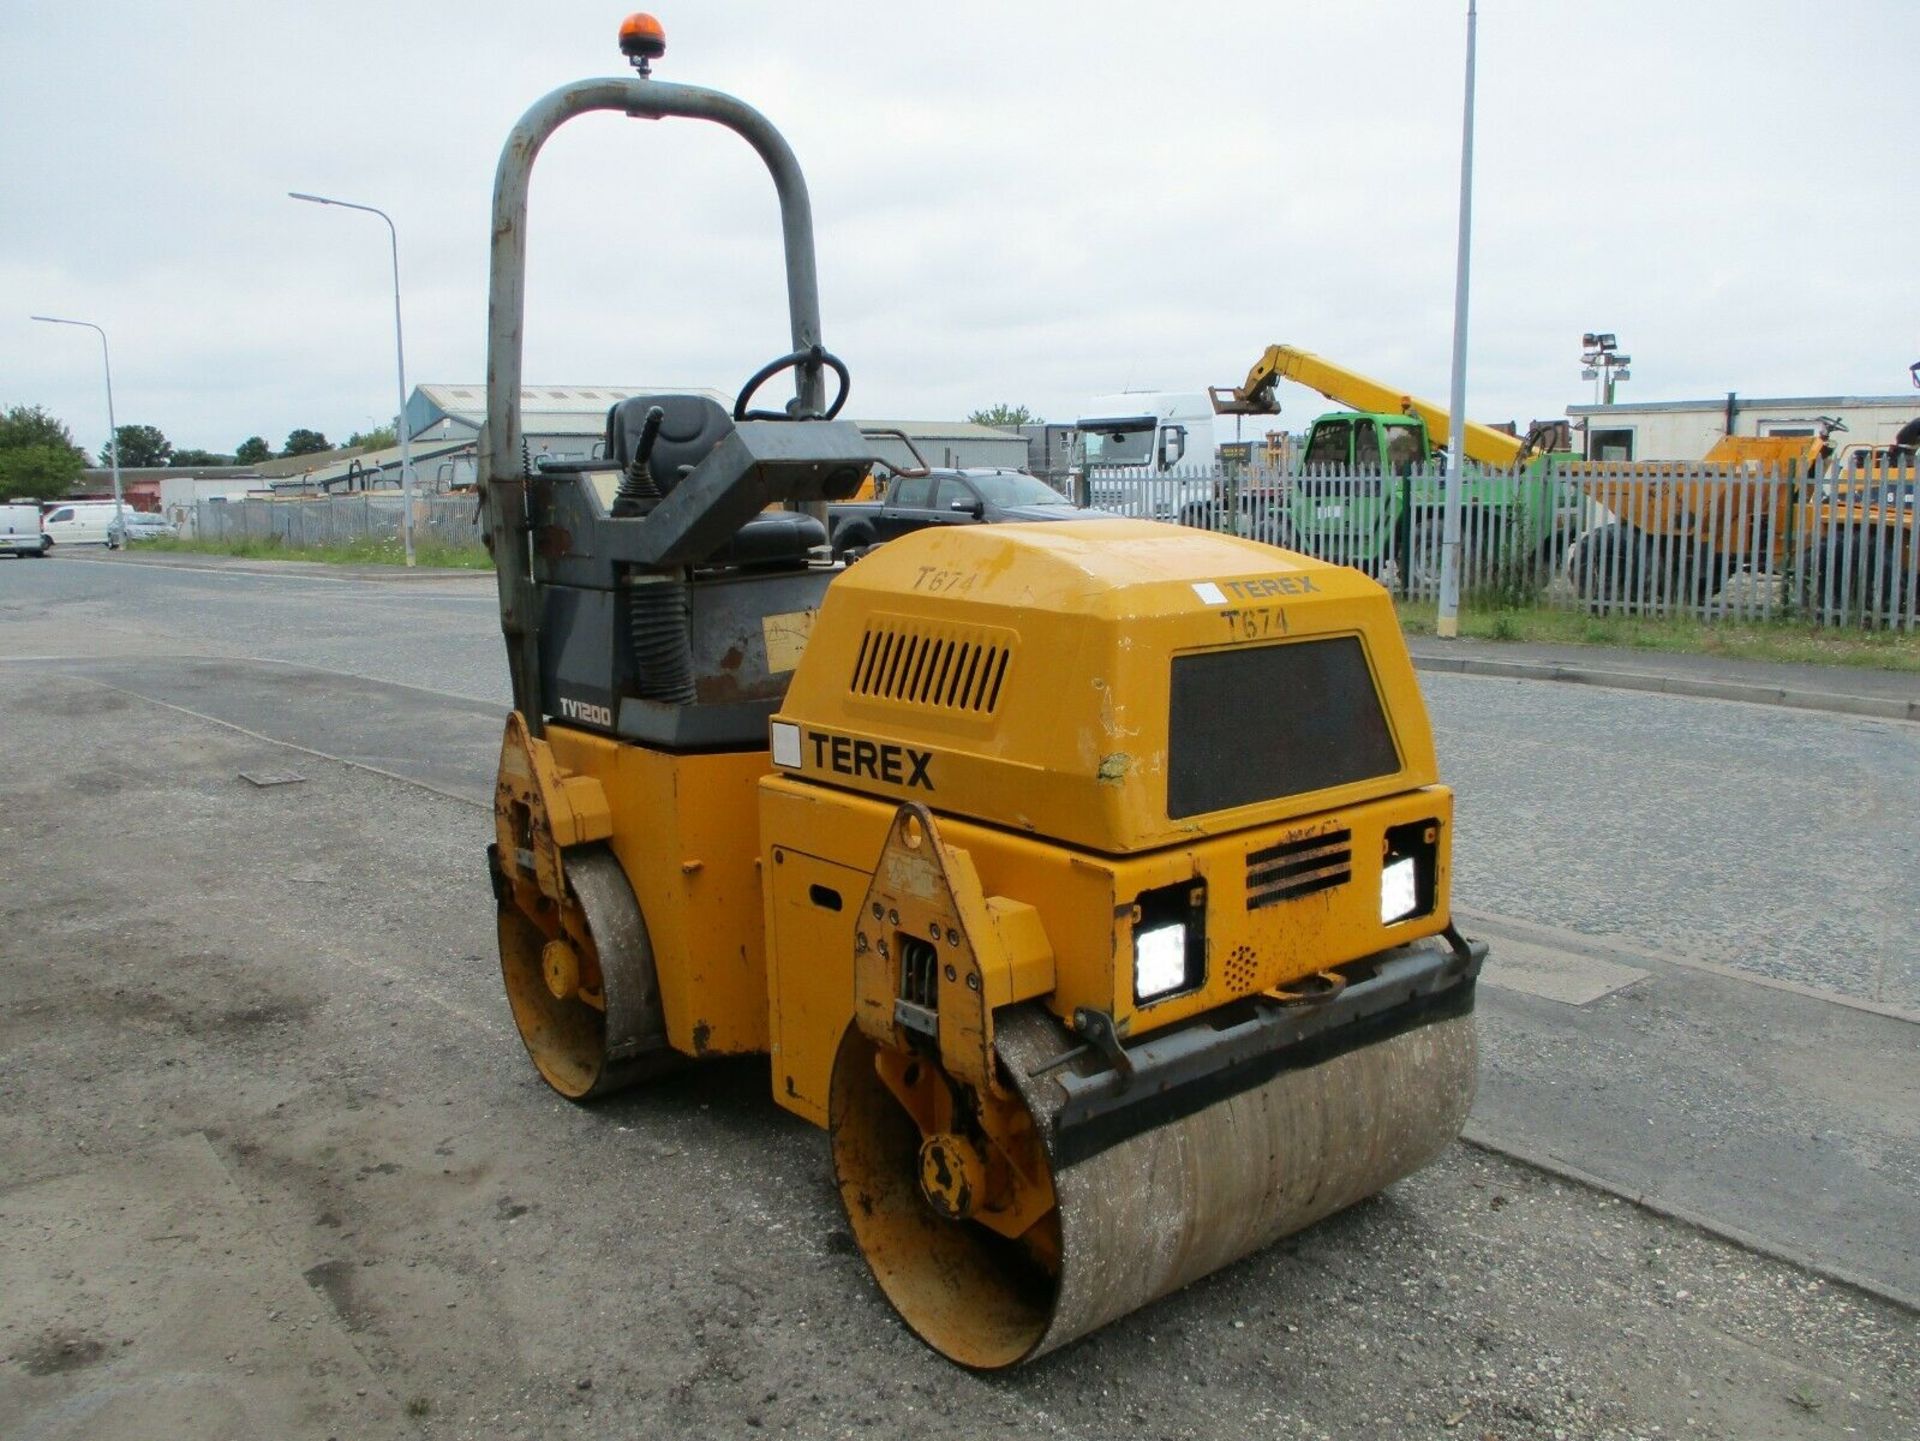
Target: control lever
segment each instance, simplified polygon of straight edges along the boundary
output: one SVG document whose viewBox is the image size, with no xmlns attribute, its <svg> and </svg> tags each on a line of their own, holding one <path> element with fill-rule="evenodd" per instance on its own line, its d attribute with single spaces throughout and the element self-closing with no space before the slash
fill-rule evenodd
<svg viewBox="0 0 1920 1441">
<path fill-rule="evenodd" d="M 637 518 L 647 515 L 662 496 L 651 470 L 651 455 L 664 419 L 664 409 L 656 405 L 649 409 L 645 418 L 634 457 L 622 478 L 610 512 L 614 518 Z"/>
</svg>

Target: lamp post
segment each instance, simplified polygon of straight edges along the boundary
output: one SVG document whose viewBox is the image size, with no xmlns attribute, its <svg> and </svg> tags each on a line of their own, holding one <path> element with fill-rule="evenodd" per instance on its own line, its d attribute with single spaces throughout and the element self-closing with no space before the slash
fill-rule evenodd
<svg viewBox="0 0 1920 1441">
<path fill-rule="evenodd" d="M 396 228 L 390 216 L 376 207 L 300 192 L 288 192 L 290 198 L 306 202 L 356 210 L 379 216 L 389 228 L 392 257 L 398 385 L 398 408 L 396 412 L 396 424 L 401 455 L 403 502 L 403 539 L 406 565 L 413 568 L 415 561 L 413 505 L 414 496 L 409 433 L 405 414 L 406 396 L 404 354 Z"/>
<path fill-rule="evenodd" d="M 78 326 L 93 330 L 99 335 L 103 354 L 111 450 L 110 458 L 115 509 L 115 529 L 125 536 L 124 511 L 120 470 L 120 448 L 114 411 L 111 378 L 110 357 L 106 333 L 102 327 L 88 321 L 36 315 L 30 318 L 38 322 Z"/>
<path fill-rule="evenodd" d="M 1436 620 L 1436 636 L 1454 639 L 1458 634 L 1461 540 L 1468 313 L 1477 13 L 1475 0 L 1468 0 L 1462 149 L 1457 248 L 1456 285 L 1447 464 L 1444 495 L 1440 589 Z"/>
</svg>

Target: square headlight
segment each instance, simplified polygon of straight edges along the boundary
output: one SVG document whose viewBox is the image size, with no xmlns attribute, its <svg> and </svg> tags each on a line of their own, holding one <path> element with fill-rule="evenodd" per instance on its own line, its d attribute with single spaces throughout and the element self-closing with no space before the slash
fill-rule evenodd
<svg viewBox="0 0 1920 1441">
<path fill-rule="evenodd" d="M 1145 931 L 1135 930 L 1134 990 L 1137 1000 L 1147 1001 L 1184 989 L 1187 985 L 1187 927 L 1184 921 L 1175 921 Z"/>
<path fill-rule="evenodd" d="M 1440 831 L 1436 818 L 1390 827 L 1385 834 L 1379 898 L 1381 925 L 1387 926 L 1433 914 L 1438 898 L 1437 877 Z"/>
<path fill-rule="evenodd" d="M 1141 893 L 1134 902 L 1132 930 L 1134 999 L 1139 1005 L 1198 989 L 1205 977 L 1205 927 L 1206 889 L 1202 881 L 1187 880 Z"/>
<path fill-rule="evenodd" d="M 1415 861 L 1413 857 L 1403 857 L 1388 862 L 1382 872 L 1380 895 L 1380 920 L 1383 925 L 1394 924 L 1413 915 L 1418 908 L 1418 893 Z"/>
</svg>

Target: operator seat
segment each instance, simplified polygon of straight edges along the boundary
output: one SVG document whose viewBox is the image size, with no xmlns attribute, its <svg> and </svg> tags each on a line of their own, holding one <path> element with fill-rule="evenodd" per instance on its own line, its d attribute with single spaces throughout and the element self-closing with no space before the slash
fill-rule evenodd
<svg viewBox="0 0 1920 1441">
<path fill-rule="evenodd" d="M 656 405 L 663 411 L 663 418 L 649 464 L 657 487 L 665 497 L 736 427 L 728 412 L 709 396 L 687 394 L 659 394 L 632 396 L 611 406 L 606 422 L 606 454 L 624 470 L 633 460 L 649 410 Z M 758 513 L 707 559 L 707 563 L 757 568 L 805 566 L 810 549 L 827 544 L 827 530 L 819 520 L 798 511 L 770 510 Z"/>
</svg>

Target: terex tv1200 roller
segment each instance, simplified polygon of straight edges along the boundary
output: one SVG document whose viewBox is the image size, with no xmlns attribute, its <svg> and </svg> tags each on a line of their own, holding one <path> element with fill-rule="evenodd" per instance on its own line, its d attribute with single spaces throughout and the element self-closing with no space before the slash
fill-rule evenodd
<svg viewBox="0 0 1920 1441">
<path fill-rule="evenodd" d="M 846 569 L 827 561 L 820 503 L 852 493 L 874 459 L 857 427 L 837 420 L 848 372 L 821 344 L 808 195 L 790 149 L 763 117 L 732 97 L 647 76 L 664 43 L 656 22 L 636 15 L 621 30 L 640 77 L 582 82 L 550 94 L 523 117 L 499 160 L 494 207 L 484 499 L 513 683 L 490 856 L 511 1012 L 539 1073 L 561 1094 L 584 1102 L 704 1057 L 767 1053 L 774 1101 L 824 1128 L 848 1220 L 882 1290 L 914 1332 L 957 1363 L 1001 1368 L 1048 1351 L 1408 1175 L 1456 1137 L 1474 1088 L 1473 990 L 1483 953 L 1449 924 L 1450 792 L 1439 784 L 1427 718 L 1388 597 L 1364 575 L 1251 542 L 1142 521 L 938 527 L 899 539 Z M 730 412 L 700 395 L 634 396 L 611 412 L 605 461 L 529 464 L 519 416 L 527 185 L 539 146 L 564 121 L 591 111 L 710 120 L 743 136 L 772 171 L 782 213 L 793 351 L 753 376 Z M 751 409 L 754 390 L 789 369 L 796 393 L 780 410 Z"/>
</svg>

